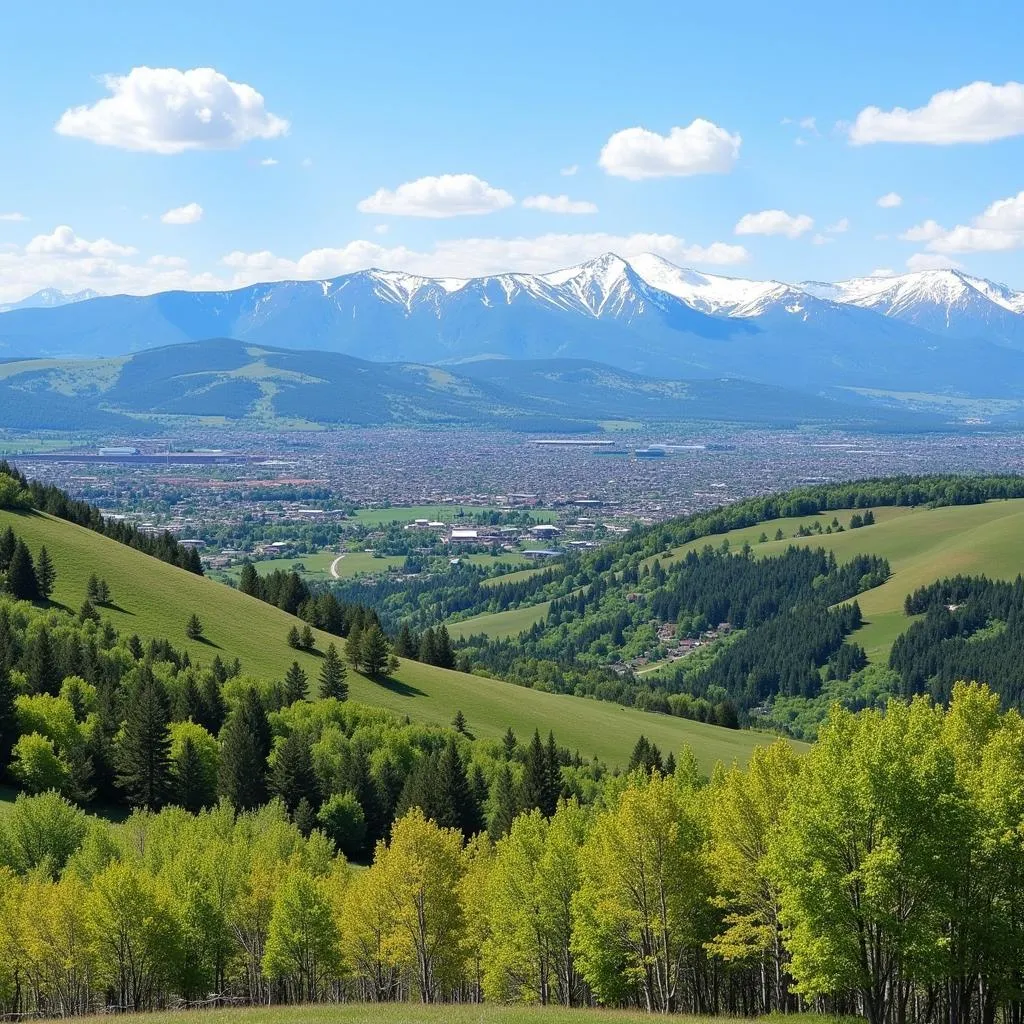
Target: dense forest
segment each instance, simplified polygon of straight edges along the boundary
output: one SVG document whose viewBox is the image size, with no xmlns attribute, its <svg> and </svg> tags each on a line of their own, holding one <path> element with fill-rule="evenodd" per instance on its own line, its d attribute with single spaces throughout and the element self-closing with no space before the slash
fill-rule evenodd
<svg viewBox="0 0 1024 1024">
<path fill-rule="evenodd" d="M 861 1013 L 873 1024 L 942 1024 L 1019 1019 L 1019 965 L 1024 955 L 1024 847 L 1019 838 L 1024 809 L 1024 721 L 984 687 L 959 685 L 946 712 L 925 698 L 857 715 L 835 708 L 814 749 L 801 756 L 783 741 L 757 751 L 749 764 L 702 777 L 687 756 L 662 767 L 648 746 L 630 774 L 600 780 L 600 797 L 587 805 L 572 797 L 513 817 L 495 840 L 477 826 L 440 825 L 431 812 L 412 805 L 376 845 L 369 870 L 351 870 L 331 833 L 349 812 L 342 800 L 308 833 L 282 799 L 242 812 L 225 802 L 193 815 L 178 807 L 138 811 L 121 825 L 89 818 L 54 792 L 20 799 L 0 812 L 0 1005 L 7 1014 L 69 1015 L 228 1001 L 305 1003 L 343 1000 L 492 1001 L 640 1007 L 652 1011 L 739 1015 L 808 1008 L 839 1015 Z M 290 708 L 275 727 L 277 755 L 321 713 L 314 704 Z M 326 702 L 331 720 L 351 710 Z"/>
</svg>

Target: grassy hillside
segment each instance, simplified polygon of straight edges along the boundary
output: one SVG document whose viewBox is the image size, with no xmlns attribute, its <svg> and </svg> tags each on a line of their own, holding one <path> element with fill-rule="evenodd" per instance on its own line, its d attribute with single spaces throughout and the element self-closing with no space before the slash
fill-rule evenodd
<svg viewBox="0 0 1024 1024">
<path fill-rule="evenodd" d="M 82 528 L 44 515 L 0 511 L 0 530 L 10 524 L 35 553 L 45 543 L 59 571 L 53 599 L 76 612 L 84 599 L 87 580 L 92 572 L 109 580 L 117 607 L 105 613 L 118 629 L 145 638 L 165 636 L 199 662 L 209 662 L 216 653 L 226 660 L 240 657 L 246 673 L 278 679 L 296 657 L 312 678 L 318 673 L 318 656 L 294 651 L 286 643 L 287 631 L 297 621 L 282 611 L 225 586 L 178 569 Z M 407 661 L 393 679 L 380 684 L 350 672 L 351 699 L 383 706 L 427 723 L 449 724 L 456 710 L 462 710 L 474 735 L 498 738 L 509 725 L 522 737 L 537 729 L 553 730 L 561 743 L 586 755 L 595 754 L 611 765 L 624 764 L 641 732 L 667 751 L 690 745 L 705 768 L 720 760 L 743 760 L 764 737 L 617 707 L 613 704 L 551 694 Z M 184 626 L 192 611 L 201 616 L 207 642 L 188 641 Z M 317 632 L 319 650 L 337 639 Z"/>
<path fill-rule="evenodd" d="M 831 549 L 841 562 L 863 552 L 888 558 L 893 576 L 882 586 L 862 594 L 858 600 L 866 621 L 854 639 L 863 646 L 872 661 L 886 661 L 894 639 L 907 629 L 911 621 L 903 613 L 904 597 L 918 587 L 953 574 L 986 575 L 992 578 L 1011 579 L 1024 572 L 1024 499 L 1013 499 L 976 505 L 931 508 L 883 507 L 874 509 L 876 525 L 842 533 L 799 538 L 792 535 L 802 526 L 819 521 L 824 529 L 835 517 L 846 527 L 853 509 L 805 517 L 778 520 L 714 537 L 701 539 L 672 551 L 672 559 L 710 543 L 717 547 L 727 537 L 734 548 L 748 541 L 759 556 L 777 554 L 793 543 Z M 786 539 L 757 543 L 762 532 L 774 539 L 777 529 L 782 529 Z"/>
</svg>

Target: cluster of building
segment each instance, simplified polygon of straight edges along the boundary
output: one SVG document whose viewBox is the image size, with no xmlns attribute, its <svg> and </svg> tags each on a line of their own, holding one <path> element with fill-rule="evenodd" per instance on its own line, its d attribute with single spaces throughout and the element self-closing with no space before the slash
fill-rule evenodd
<svg viewBox="0 0 1024 1024">
<path fill-rule="evenodd" d="M 635 671 L 646 668 L 657 667 L 675 662 L 710 644 L 732 633 L 732 625 L 727 622 L 720 623 L 717 627 L 704 631 L 697 637 L 686 636 L 677 638 L 677 624 L 672 622 L 660 624 L 657 631 L 658 648 L 647 652 L 620 665 L 613 666 L 613 669 L 621 674 L 629 670 Z"/>
</svg>

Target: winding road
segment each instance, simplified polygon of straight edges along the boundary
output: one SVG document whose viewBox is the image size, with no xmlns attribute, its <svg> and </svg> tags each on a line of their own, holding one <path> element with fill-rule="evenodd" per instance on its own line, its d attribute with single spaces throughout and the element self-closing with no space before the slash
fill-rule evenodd
<svg viewBox="0 0 1024 1024">
<path fill-rule="evenodd" d="M 338 566 L 341 560 L 345 558 L 345 554 L 341 554 L 331 563 L 330 570 L 330 575 L 337 580 L 343 578 L 339 575 Z"/>
</svg>

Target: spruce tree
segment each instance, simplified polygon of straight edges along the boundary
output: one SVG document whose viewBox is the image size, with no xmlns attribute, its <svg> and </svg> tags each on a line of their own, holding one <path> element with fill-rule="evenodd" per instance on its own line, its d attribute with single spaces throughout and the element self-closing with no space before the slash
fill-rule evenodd
<svg viewBox="0 0 1024 1024">
<path fill-rule="evenodd" d="M 308 679 L 306 674 L 300 666 L 297 661 L 293 661 L 286 673 L 283 685 L 283 696 L 286 707 L 298 701 L 306 699 L 308 688 Z"/>
<path fill-rule="evenodd" d="M 292 625 L 289 630 L 286 637 L 286 641 L 289 647 L 298 650 L 301 646 L 301 638 L 297 626 Z"/>
<path fill-rule="evenodd" d="M 36 601 L 40 598 L 39 584 L 31 554 L 24 542 L 19 539 L 16 543 L 7 572 L 7 589 L 16 600 Z"/>
<path fill-rule="evenodd" d="M 518 745 L 517 737 L 511 727 L 508 728 L 502 739 L 503 754 L 506 761 L 511 761 L 515 755 Z"/>
<path fill-rule="evenodd" d="M 251 810 L 266 802 L 267 795 L 266 774 L 271 742 L 269 723 L 258 693 L 253 687 L 244 692 L 234 711 L 230 714 L 221 731 L 221 759 L 219 775 L 219 792 L 239 810 Z"/>
<path fill-rule="evenodd" d="M 300 646 L 302 650 L 309 651 L 315 650 L 316 643 L 314 634 L 310 626 L 307 623 L 302 630 L 300 640 Z"/>
<path fill-rule="evenodd" d="M 366 844 L 364 855 L 371 854 L 378 840 L 384 838 L 388 827 L 390 807 L 370 770 L 369 758 L 365 748 L 360 744 L 355 747 L 343 783 L 343 788 L 351 791 L 363 809 L 366 825 Z"/>
<path fill-rule="evenodd" d="M 455 668 L 455 658 L 447 628 L 442 623 L 435 636 L 435 659 L 433 663 L 443 668 L 451 669 Z"/>
<path fill-rule="evenodd" d="M 180 719 L 185 721 L 190 720 L 197 724 L 201 724 L 204 717 L 204 706 L 201 692 L 193 674 L 189 672 L 186 677 L 185 684 L 181 690 L 179 715 Z"/>
<path fill-rule="evenodd" d="M 87 599 L 92 602 L 98 602 L 99 598 L 99 580 L 96 574 L 92 573 L 87 582 Z"/>
<path fill-rule="evenodd" d="M 303 797 L 299 802 L 292 815 L 293 824 L 303 836 L 308 837 L 319 824 L 317 810 L 307 797 Z"/>
<path fill-rule="evenodd" d="M 481 810 L 475 795 L 470 786 L 466 771 L 455 738 L 451 736 L 437 761 L 438 825 L 459 828 L 467 840 L 483 830 L 484 825 Z"/>
<path fill-rule="evenodd" d="M 399 657 L 417 659 L 419 654 L 418 645 L 409 627 L 408 623 L 403 623 L 400 629 L 395 645 L 395 652 Z"/>
<path fill-rule="evenodd" d="M 17 539 L 11 526 L 8 526 L 0 535 L 0 571 L 7 571 L 17 543 Z"/>
<path fill-rule="evenodd" d="M 203 639 L 203 626 L 197 614 L 192 613 L 187 621 L 185 629 L 186 635 L 190 640 L 197 641 Z"/>
<path fill-rule="evenodd" d="M 546 795 L 547 805 L 550 809 L 550 815 L 554 814 L 561 796 L 563 787 L 563 781 L 560 758 L 556 742 L 553 734 L 550 730 L 545 752 L 548 776 L 547 781 L 547 791 Z"/>
<path fill-rule="evenodd" d="M 346 646 L 345 653 L 346 659 L 353 669 L 359 671 L 362 661 L 362 631 L 357 624 L 353 624 L 346 638 Z"/>
<path fill-rule="evenodd" d="M 46 693 L 57 695 L 62 679 L 49 630 L 44 627 L 39 630 L 29 648 L 26 673 L 30 690 L 34 694 Z"/>
<path fill-rule="evenodd" d="M 456 711 L 456 713 L 452 721 L 452 727 L 461 734 L 465 734 L 467 726 L 466 719 L 461 709 Z"/>
<path fill-rule="evenodd" d="M 290 814 L 294 812 L 304 798 L 316 810 L 320 802 L 319 786 L 313 764 L 309 741 L 304 732 L 294 729 L 277 747 L 269 777 L 269 787 L 272 793 L 281 798 Z"/>
<path fill-rule="evenodd" d="M 325 653 L 319 674 L 320 693 L 321 697 L 331 697 L 343 701 L 347 700 L 349 691 L 346 677 L 347 671 L 334 643 L 330 643 Z"/>
<path fill-rule="evenodd" d="M 162 685 L 148 668 L 144 668 L 137 691 L 128 703 L 126 716 L 116 756 L 117 782 L 133 806 L 158 809 L 170 795 L 171 781 L 169 714 L 166 695 Z"/>
<path fill-rule="evenodd" d="M 36 563 L 36 571 L 39 593 L 47 601 L 52 593 L 56 577 L 56 570 L 45 546 L 40 548 Z"/>
<path fill-rule="evenodd" d="M 507 763 L 500 766 L 492 786 L 491 800 L 492 810 L 489 831 L 492 840 L 496 841 L 508 833 L 516 816 L 521 810 L 511 770 Z"/>
<path fill-rule="evenodd" d="M 174 800 L 177 805 L 191 812 L 196 813 L 213 802 L 214 794 L 210 792 L 203 765 L 197 748 L 192 738 L 186 735 L 177 759 L 174 774 Z"/>
<path fill-rule="evenodd" d="M 388 642 L 379 625 L 375 625 L 362 637 L 361 648 L 361 663 L 365 674 L 371 678 L 380 677 L 388 665 L 390 651 Z"/>
<path fill-rule="evenodd" d="M 243 566 L 240 574 L 238 587 L 242 593 L 259 598 L 261 597 L 261 586 L 258 574 L 251 562 L 247 561 Z"/>
<path fill-rule="evenodd" d="M 419 649 L 418 660 L 424 664 L 433 665 L 437 664 L 437 658 L 436 637 L 433 629 L 428 627 L 421 636 Z"/>
<path fill-rule="evenodd" d="M 100 605 L 109 605 L 111 602 L 111 591 L 108 583 L 105 578 L 99 578 L 96 599 Z"/>
<path fill-rule="evenodd" d="M 205 673 L 201 687 L 201 707 L 200 716 L 196 721 L 205 728 L 213 735 L 217 735 L 223 726 L 226 714 L 226 709 L 220 685 L 213 673 Z"/>
<path fill-rule="evenodd" d="M 550 774 L 547 753 L 538 731 L 536 730 L 527 750 L 519 801 L 524 811 L 539 809 L 545 817 L 550 817 L 556 807 L 551 798 Z"/>
</svg>

